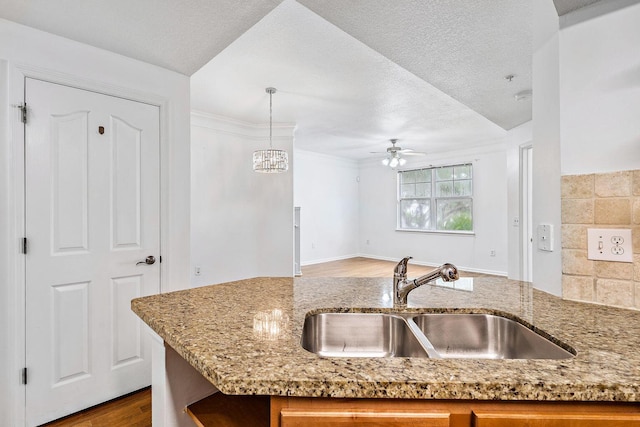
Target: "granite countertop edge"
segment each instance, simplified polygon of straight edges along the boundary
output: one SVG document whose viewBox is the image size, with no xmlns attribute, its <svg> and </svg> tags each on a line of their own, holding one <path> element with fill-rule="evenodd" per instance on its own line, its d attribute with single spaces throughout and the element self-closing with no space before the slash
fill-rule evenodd
<svg viewBox="0 0 640 427">
<path fill-rule="evenodd" d="M 549 338 L 576 350 L 576 358 L 565 360 L 493 360 L 397 358 L 322 358 L 301 348 L 300 338 L 305 315 L 326 311 L 395 311 L 388 301 L 389 279 L 356 278 L 265 278 L 244 280 L 140 298 L 132 301 L 132 310 L 171 347 L 224 394 L 308 397 L 473 400 L 640 402 L 640 355 L 634 350 L 640 347 L 640 312 L 565 300 L 533 289 L 529 283 L 490 277 L 474 278 L 474 291 L 465 293 L 429 287 L 417 289 L 410 296 L 410 312 L 436 311 L 493 312 L 517 319 L 524 324 L 547 334 Z M 277 340 L 265 340 L 256 336 L 252 322 L 256 313 L 275 309 L 280 310 L 289 321 Z M 360 289 L 373 290 L 371 295 L 361 294 Z"/>
</svg>

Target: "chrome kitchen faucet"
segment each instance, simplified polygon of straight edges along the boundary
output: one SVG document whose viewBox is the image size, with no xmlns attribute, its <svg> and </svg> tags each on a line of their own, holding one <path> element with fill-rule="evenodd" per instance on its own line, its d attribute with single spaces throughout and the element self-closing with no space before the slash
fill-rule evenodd
<svg viewBox="0 0 640 427">
<path fill-rule="evenodd" d="M 405 257 L 398 263 L 394 269 L 393 283 L 394 299 L 394 307 L 406 307 L 408 294 L 416 288 L 440 278 L 447 282 L 458 280 L 459 276 L 457 269 L 453 264 L 446 263 L 424 275 L 412 280 L 407 280 L 407 267 L 408 261 L 413 257 Z"/>
</svg>

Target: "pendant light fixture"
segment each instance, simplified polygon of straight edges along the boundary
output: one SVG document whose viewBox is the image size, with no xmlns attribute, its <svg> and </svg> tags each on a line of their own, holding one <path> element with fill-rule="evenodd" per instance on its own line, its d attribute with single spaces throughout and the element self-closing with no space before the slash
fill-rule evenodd
<svg viewBox="0 0 640 427">
<path fill-rule="evenodd" d="M 280 173 L 288 171 L 288 154 L 285 150 L 273 149 L 272 138 L 272 96 L 276 91 L 276 89 L 272 87 L 267 87 L 266 91 L 269 95 L 270 104 L 269 141 L 269 149 L 253 151 L 253 171 L 261 173 Z"/>
</svg>

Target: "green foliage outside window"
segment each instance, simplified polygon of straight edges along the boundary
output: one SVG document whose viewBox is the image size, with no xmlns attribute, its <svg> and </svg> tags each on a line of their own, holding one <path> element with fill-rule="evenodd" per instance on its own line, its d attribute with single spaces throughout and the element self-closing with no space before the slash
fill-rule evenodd
<svg viewBox="0 0 640 427">
<path fill-rule="evenodd" d="M 434 168 L 429 168 L 399 172 L 398 193 L 398 225 L 399 229 L 418 230 L 447 231 L 473 231 L 472 186 L 472 168 L 469 164 Z"/>
</svg>

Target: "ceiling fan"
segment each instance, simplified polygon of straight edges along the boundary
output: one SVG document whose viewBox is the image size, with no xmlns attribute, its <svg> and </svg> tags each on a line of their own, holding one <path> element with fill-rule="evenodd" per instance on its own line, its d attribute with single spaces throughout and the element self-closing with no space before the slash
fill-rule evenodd
<svg viewBox="0 0 640 427">
<path fill-rule="evenodd" d="M 400 146 L 396 146 L 398 139 L 389 139 L 392 145 L 385 150 L 387 155 L 382 161 L 383 166 L 388 166 L 394 169 L 399 166 L 403 166 L 406 162 L 405 156 L 423 156 L 427 154 L 423 152 L 417 152 L 411 149 L 404 149 Z M 381 152 L 370 152 L 373 154 L 381 154 Z"/>
</svg>

